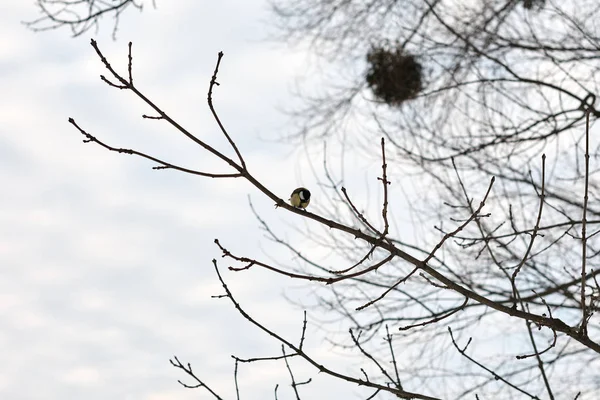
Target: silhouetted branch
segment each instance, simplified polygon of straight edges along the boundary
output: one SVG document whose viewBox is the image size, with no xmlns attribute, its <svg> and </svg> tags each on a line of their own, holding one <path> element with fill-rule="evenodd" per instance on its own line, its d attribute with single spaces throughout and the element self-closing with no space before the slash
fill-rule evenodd
<svg viewBox="0 0 600 400">
<path fill-rule="evenodd" d="M 215 399 L 220 400 L 224 400 L 201 380 L 197 377 L 193 371 L 190 362 L 186 365 L 182 364 L 175 355 L 173 360 L 169 360 L 172 365 L 177 368 L 182 370 L 189 376 L 195 380 L 198 384 L 192 385 L 186 384 L 179 380 L 178 381 L 183 387 L 192 389 L 201 388 L 205 388 Z"/>
<path fill-rule="evenodd" d="M 143 6 L 143 0 L 121 0 L 117 1 L 99 0 L 36 0 L 36 5 L 38 8 L 41 16 L 35 20 L 23 23 L 34 32 L 41 32 L 66 27 L 70 29 L 73 36 L 75 37 L 79 36 L 93 28 L 98 32 L 100 22 L 104 16 L 112 16 L 114 21 L 112 35 L 115 40 L 117 32 L 121 14 L 130 7 L 135 8 L 142 12 Z M 156 7 L 155 0 L 151 0 L 155 9 Z"/>
</svg>

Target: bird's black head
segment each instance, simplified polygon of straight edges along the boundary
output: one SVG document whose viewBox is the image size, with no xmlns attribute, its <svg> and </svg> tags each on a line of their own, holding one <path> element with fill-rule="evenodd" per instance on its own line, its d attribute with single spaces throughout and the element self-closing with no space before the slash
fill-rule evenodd
<svg viewBox="0 0 600 400">
<path fill-rule="evenodd" d="M 300 190 L 299 195 L 300 199 L 303 201 L 307 201 L 310 199 L 311 195 L 310 191 L 304 188 Z"/>
</svg>

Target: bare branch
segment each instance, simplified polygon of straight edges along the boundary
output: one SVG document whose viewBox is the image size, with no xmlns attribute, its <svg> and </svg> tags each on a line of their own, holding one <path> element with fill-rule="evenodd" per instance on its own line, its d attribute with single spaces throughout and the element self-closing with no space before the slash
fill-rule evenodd
<svg viewBox="0 0 600 400">
<path fill-rule="evenodd" d="M 589 315 L 586 306 L 585 290 L 586 286 L 585 281 L 586 273 L 587 251 L 587 246 L 586 227 L 588 199 L 589 181 L 589 118 L 591 111 L 589 108 L 586 112 L 585 152 L 585 184 L 583 202 L 582 229 L 582 235 L 581 239 L 582 243 L 582 257 L 581 276 L 581 297 L 582 319 L 580 327 L 580 334 L 583 336 L 587 336 L 587 327 Z"/>
<path fill-rule="evenodd" d="M 448 331 L 450 335 L 452 343 L 456 349 L 460 354 L 479 367 L 483 369 L 493 375 L 494 379 L 502 381 L 510 387 L 516 390 L 532 399 L 540 400 L 536 395 L 531 394 L 519 387 L 513 384 L 504 378 L 485 366 L 474 359 L 466 353 L 467 348 L 471 342 L 471 337 L 465 347 L 461 349 L 456 342 L 451 328 L 448 326 Z"/>
<path fill-rule="evenodd" d="M 336 372 L 318 363 L 309 356 L 301 349 L 255 320 L 246 312 L 235 299 L 223 279 L 217 266 L 217 262 L 214 258 L 212 261 L 219 280 L 226 294 L 236 309 L 243 317 L 261 330 L 277 340 L 297 354 L 321 372 L 336 378 L 360 385 L 382 390 L 393 394 L 401 398 L 410 398 L 432 400 L 437 398 L 424 395 L 391 388 L 372 382 L 360 379 L 347 375 Z"/>
<path fill-rule="evenodd" d="M 191 364 L 183 365 L 175 355 L 173 360 L 169 360 L 172 365 L 177 368 L 182 370 L 189 376 L 195 380 L 198 383 L 194 385 L 189 385 L 182 382 L 183 381 L 178 381 L 183 387 L 191 389 L 200 388 L 205 388 L 215 399 L 219 400 L 223 400 L 221 397 L 196 376 L 192 369 Z"/>
</svg>

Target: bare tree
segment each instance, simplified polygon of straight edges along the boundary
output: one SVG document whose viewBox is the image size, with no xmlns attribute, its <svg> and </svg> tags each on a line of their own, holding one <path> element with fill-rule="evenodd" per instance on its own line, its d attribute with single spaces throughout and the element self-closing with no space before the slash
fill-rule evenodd
<svg viewBox="0 0 600 400">
<path fill-rule="evenodd" d="M 423 154 L 402 147 L 386 129 L 375 147 L 381 164 L 380 191 L 382 200 L 375 218 L 360 210 L 351 193 L 339 184 L 324 160 L 323 175 L 329 195 L 314 212 L 292 207 L 255 177 L 235 143 L 234 136 L 225 129 L 212 102 L 222 56 L 220 52 L 208 92 L 208 106 L 235 156 L 229 157 L 176 122 L 134 84 L 132 47 L 130 42 L 127 74 L 118 73 L 93 40 L 91 44 L 110 75 L 100 78 L 112 87 L 131 91 L 154 111 L 143 118 L 163 120 L 232 170 L 228 173 L 215 173 L 190 169 L 148 154 L 107 144 L 70 118 L 69 122 L 85 137 L 84 142 L 95 143 L 110 151 L 138 156 L 156 163 L 155 170 L 171 169 L 200 176 L 221 179 L 245 179 L 276 205 L 274 212 L 291 212 L 322 225 L 324 233 L 312 236 L 350 261 L 343 265 L 323 265 L 272 230 L 265 215 L 256 215 L 268 235 L 302 262 L 300 266 L 266 262 L 252 256 L 241 255 L 222 240 L 214 240 L 224 258 L 233 263 L 228 270 L 249 273 L 258 267 L 326 289 L 318 304 L 328 315 L 340 315 L 348 331 L 331 333 L 329 340 L 357 351 L 364 366 L 355 374 L 333 370 L 314 358 L 304 345 L 308 315 L 299 327 L 299 340 L 287 339 L 247 313 L 229 289 L 216 260 L 212 263 L 224 290 L 213 297 L 227 299 L 247 321 L 282 344 L 282 354 L 250 359 L 235 357 L 234 383 L 237 389 L 237 364 L 279 359 L 288 370 L 296 398 L 301 399 L 301 387 L 311 381 L 298 381 L 288 363 L 289 357 L 301 358 L 319 372 L 372 390 L 369 399 L 390 397 L 428 399 L 485 396 L 496 398 L 576 398 L 583 394 L 597 393 L 597 366 L 600 349 L 597 318 L 593 317 L 600 291 L 594 257 L 598 243 L 593 227 L 597 224 L 593 205 L 594 171 L 591 165 L 589 119 L 596 115 L 589 98 L 584 105 L 580 139 L 573 148 L 582 147 L 581 190 L 565 193 L 557 190 L 546 165 L 547 156 L 533 157 L 536 148 L 526 150 L 528 159 L 537 162 L 539 174 L 526 172 L 524 182 L 510 177 L 522 171 L 505 161 L 496 178 L 487 173 L 486 163 L 479 169 L 467 170 L 463 160 L 473 161 L 478 151 L 426 163 Z M 435 242 L 412 245 L 395 237 L 389 215 L 390 169 L 398 163 L 398 150 L 420 164 L 439 184 L 441 196 L 436 199 L 438 209 L 442 204 L 442 195 L 448 198 L 448 211 L 440 212 L 449 228 L 439 228 L 441 235 Z M 172 364 L 186 373 L 195 383 L 182 383 L 186 387 L 204 388 L 215 398 L 221 398 L 191 367 L 174 357 Z M 422 97 L 401 102 L 401 108 Z M 367 365 L 373 366 L 374 373 L 368 373 Z M 440 167 L 449 163 L 449 171 Z M 582 213 L 570 216 L 575 209 Z"/>
<path fill-rule="evenodd" d="M 394 371 L 381 370 L 380 378 L 394 386 L 427 387 L 426 393 L 459 399 L 477 393 L 498 398 L 526 395 L 531 398 L 556 398 L 598 393 L 598 320 L 594 317 L 600 292 L 597 282 L 599 217 L 597 171 L 598 148 L 588 130 L 600 113 L 597 108 L 600 38 L 597 27 L 600 6 L 593 0 L 484 0 L 470 3 L 446 0 L 375 0 L 364 2 L 309 0 L 273 0 L 273 7 L 283 39 L 310 43 L 332 66 L 321 93 L 305 94 L 306 107 L 294 114 L 301 127 L 291 139 L 307 139 L 308 145 L 324 146 L 321 179 L 329 200 L 316 205 L 315 219 L 323 224 L 323 231 L 304 234 L 350 263 L 344 267 L 322 264 L 271 229 L 265 216 L 256 216 L 269 236 L 300 260 L 286 268 L 235 255 L 221 245 L 224 254 L 246 264 L 242 269 L 262 267 L 300 279 L 325 283 L 314 311 L 339 315 L 351 331 L 331 332 L 331 343 L 356 349 L 378 366 L 392 358 Z M 382 159 L 383 205 L 365 210 L 344 187 L 342 171 L 332 171 L 327 161 L 338 138 L 346 148 L 357 147 L 374 159 Z M 114 2 L 37 0 L 43 17 L 28 24 L 34 31 L 70 26 L 75 36 L 97 26 L 102 15 L 118 17 L 127 6 L 142 7 L 132 1 Z M 387 184 L 393 181 L 409 187 L 411 214 L 421 228 L 419 240 L 401 238 L 387 212 Z M 205 176 L 246 178 L 283 208 L 284 203 L 249 174 L 238 150 L 239 162 L 223 159 L 236 172 L 219 175 L 190 170 L 132 150 L 109 147 L 90 135 L 88 139 L 115 151 L 141 155 L 169 168 Z M 115 85 L 138 93 L 130 76 Z M 373 145 L 374 138 L 384 136 L 387 149 Z M 360 126 L 349 135 L 337 134 L 348 126 Z M 375 212 L 381 213 L 381 225 L 373 223 Z M 218 157 L 210 146 L 195 142 Z M 493 175 L 496 184 L 486 186 Z M 186 369 L 177 359 L 174 365 Z"/>
<path fill-rule="evenodd" d="M 474 291 L 517 309 L 558 316 L 585 334 L 598 335 L 598 321 L 592 317 L 599 292 L 595 280 L 599 267 L 597 166 L 598 147 L 585 125 L 598 119 L 600 37 L 597 23 L 600 7 L 596 1 L 496 0 L 469 2 L 434 0 L 377 0 L 362 2 L 307 0 L 298 1 L 272 0 L 273 10 L 283 40 L 308 43 L 331 67 L 324 68 L 318 92 L 301 92 L 306 105 L 292 114 L 300 129 L 290 139 L 301 139 L 310 146 L 359 150 L 374 160 L 381 156 L 371 145 L 373 137 L 385 136 L 389 147 L 390 179 L 406 187 L 407 199 L 420 234 L 418 240 L 395 237 L 395 245 L 425 257 L 441 238 L 453 237 L 440 256 L 428 261 Z M 426 282 L 400 282 L 406 271 L 399 262 L 396 270 L 371 275 L 368 279 L 346 281 L 322 293 L 317 309 L 329 310 L 351 319 L 355 329 L 364 331 L 363 340 L 381 337 L 387 324 L 402 325 L 402 344 L 411 348 L 424 341 L 429 345 L 411 356 L 409 365 L 448 388 L 448 397 L 493 393 L 494 398 L 514 395 L 510 387 L 497 380 L 500 375 L 522 383 L 534 396 L 553 398 L 571 395 L 573 381 L 581 382 L 581 393 L 598 393 L 597 373 L 588 366 L 600 363 L 595 352 L 583 351 L 570 340 L 558 346 L 553 332 L 507 323 L 493 309 L 470 303 L 463 307 L 460 299 Z M 495 372 L 486 377 L 480 365 L 465 359 L 457 371 L 451 361 L 438 356 L 456 344 L 439 325 L 427 323 L 446 316 L 445 324 L 477 341 L 496 342 L 473 359 Z M 340 211 L 345 200 L 343 171 L 332 171 L 324 160 L 322 184 L 337 193 L 333 200 L 338 207 L 322 207 L 318 212 L 367 229 L 371 229 Z M 369 249 L 324 233 L 304 232 L 351 262 L 359 261 Z M 486 202 L 491 210 L 457 232 L 454 224 L 468 219 L 476 210 L 478 193 L 485 192 L 490 175 L 497 181 Z M 507 362 L 505 347 L 521 357 L 519 362 Z M 336 342 L 342 347 L 351 341 L 341 337 Z M 462 391 L 451 384 L 461 377 Z M 361 308 L 375 298 L 377 307 Z M 539 343 L 551 343 L 543 354 Z M 371 207 L 364 212 L 371 217 L 377 211 Z M 334 151 L 322 151 L 325 161 Z M 293 244 L 282 243 L 300 255 Z M 438 235 L 432 235 L 430 227 L 435 224 Z M 365 311 L 356 316 L 355 307 Z"/>
</svg>

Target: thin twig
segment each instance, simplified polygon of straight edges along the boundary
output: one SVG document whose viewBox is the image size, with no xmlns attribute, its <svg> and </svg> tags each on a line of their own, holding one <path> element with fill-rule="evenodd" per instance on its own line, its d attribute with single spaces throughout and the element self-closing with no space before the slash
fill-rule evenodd
<svg viewBox="0 0 600 400">
<path fill-rule="evenodd" d="M 392 359 L 392 365 L 393 365 L 396 378 L 395 384 L 399 389 L 403 389 L 399 375 L 399 372 L 397 363 L 392 343 L 392 336 L 389 331 L 388 325 L 386 323 L 385 327 L 386 331 L 386 337 L 385 339 L 388 344 L 390 351 L 390 352 Z"/>
<path fill-rule="evenodd" d="M 585 164 L 585 183 L 583 203 L 582 228 L 582 256 L 581 279 L 581 299 L 580 299 L 582 311 L 582 320 L 579 332 L 582 336 L 587 336 L 587 326 L 588 318 L 586 306 L 585 292 L 586 286 L 585 280 L 586 276 L 587 246 L 586 228 L 588 200 L 589 178 L 589 124 L 590 108 L 586 112 L 586 119 Z"/>
<path fill-rule="evenodd" d="M 541 355 L 545 353 L 555 346 L 557 341 L 557 335 L 556 331 L 552 329 L 553 335 L 553 340 L 550 344 L 545 350 L 532 354 L 524 355 L 519 355 L 515 357 L 518 359 L 523 359 L 531 357 L 535 355 Z M 541 301 L 547 309 L 549 317 L 552 318 L 552 312 L 550 307 L 543 297 L 539 296 Z M 535 291 L 533 292 L 537 295 Z"/>
<path fill-rule="evenodd" d="M 400 331 L 408 330 L 416 327 L 423 326 L 435 323 L 447 318 L 464 309 L 467 304 L 469 299 L 466 297 L 461 305 L 450 310 L 447 313 L 439 315 L 437 317 L 427 320 L 423 322 L 406 326 L 400 327 L 399 328 Z"/>
<path fill-rule="evenodd" d="M 203 387 L 209 392 L 218 400 L 224 400 L 215 392 L 196 376 L 192 369 L 191 364 L 183 365 L 177 357 L 178 356 L 174 356 L 174 361 L 170 359 L 169 362 L 175 367 L 184 371 L 197 382 L 199 382 L 195 385 L 190 385 L 186 384 L 179 380 L 178 381 L 182 386 L 186 388 L 193 389 Z"/>
<path fill-rule="evenodd" d="M 133 80 L 132 69 L 132 43 L 131 40 L 128 44 L 128 68 L 129 84 L 132 86 L 134 86 Z"/>
<path fill-rule="evenodd" d="M 295 380 L 295 378 L 292 371 L 286 356 L 285 347 L 282 343 L 281 348 L 281 350 L 284 357 L 283 358 L 291 379 L 291 385 L 294 391 L 296 398 L 296 400 L 301 400 L 297 387 L 298 386 Z"/>
<path fill-rule="evenodd" d="M 80 127 L 73 118 L 69 118 L 68 120 L 81 134 L 85 136 L 84 142 L 86 143 L 93 142 L 110 151 L 132 155 L 136 155 L 158 163 L 161 166 L 153 167 L 153 169 L 172 169 L 191 174 L 196 175 L 213 178 L 235 178 L 242 177 L 242 174 L 238 173 L 224 174 L 219 174 L 203 172 L 189 169 L 175 165 L 138 151 L 130 149 L 118 148 L 108 145 L 87 132 Z"/>
<path fill-rule="evenodd" d="M 239 389 L 237 376 L 238 374 L 238 361 L 236 358 L 235 362 L 234 375 L 234 379 L 236 394 L 236 399 L 239 400 L 240 400 Z"/>
<path fill-rule="evenodd" d="M 451 328 L 449 326 L 448 329 L 451 339 L 452 343 L 459 353 L 473 363 L 491 374 L 494 378 L 494 379 L 502 381 L 510 387 L 518 391 L 532 399 L 540 400 L 536 395 L 531 394 L 526 391 L 515 385 L 492 370 L 477 361 L 470 356 L 466 354 L 466 350 L 471 342 L 471 337 L 468 341 L 464 348 L 461 349 L 456 342 Z"/>
<path fill-rule="evenodd" d="M 358 337 L 354 335 L 353 330 L 349 328 L 349 333 L 354 344 L 361 352 L 361 353 L 375 364 L 379 368 L 380 372 L 392 382 L 395 382 L 393 378 L 390 375 L 374 357 L 374 356 L 365 350 L 361 345 L 359 341 L 360 333 Z M 396 385 L 401 391 L 402 389 Z"/>
<path fill-rule="evenodd" d="M 381 232 L 372 225 L 356 207 L 350 198 L 345 187 L 341 187 L 341 192 L 343 193 L 346 200 L 355 214 L 358 219 L 370 229 L 374 232 L 376 232 L 379 236 L 383 236 Z"/>
<path fill-rule="evenodd" d="M 531 251 L 533 247 L 534 241 L 537 236 L 537 233 L 539 229 L 542 213 L 543 207 L 545 200 L 545 164 L 546 156 L 544 153 L 542 156 L 542 177 L 541 190 L 539 196 L 540 197 L 538 213 L 536 222 L 532 232 L 530 241 L 527 249 L 516 269 L 514 270 L 510 280 L 513 292 L 513 298 L 514 300 L 513 307 L 516 307 L 518 295 L 516 284 L 516 278 L 522 267 L 526 262 Z"/>
<path fill-rule="evenodd" d="M 480 212 L 484 207 L 495 181 L 495 177 L 491 177 L 490 183 L 486 192 L 478 207 L 470 216 L 464 223 L 459 226 L 453 231 L 444 235 L 444 237 L 438 243 L 430 253 L 423 261 L 424 264 L 428 263 L 434 256 L 436 252 L 440 249 L 447 240 L 453 237 L 458 233 L 464 229 L 469 223 L 478 218 L 481 217 Z"/>
<path fill-rule="evenodd" d="M 307 315 L 306 310 L 304 310 L 303 323 L 301 337 L 300 342 L 298 348 L 302 350 L 303 348 L 305 337 L 307 325 Z"/>
<path fill-rule="evenodd" d="M 419 267 L 418 266 L 413 268 L 411 272 L 402 278 L 397 281 L 391 286 L 389 287 L 377 297 L 374 299 L 356 308 L 356 312 L 362 310 L 374 304 L 382 299 L 399 285 L 407 280 L 417 271 L 418 271 Z"/>
<path fill-rule="evenodd" d="M 377 179 L 382 182 L 383 188 L 383 192 L 384 196 L 382 210 L 382 215 L 384 223 L 384 229 L 380 237 L 385 237 L 389 231 L 389 223 L 387 214 L 388 210 L 388 187 L 391 183 L 387 180 L 387 166 L 385 152 L 385 141 L 383 137 L 381 139 L 382 163 L 382 177 Z"/>
<path fill-rule="evenodd" d="M 228 133 L 221 121 L 214 107 L 212 97 L 213 89 L 215 85 L 220 85 L 217 81 L 217 76 L 221 60 L 224 54 L 221 50 L 218 54 L 217 62 L 215 67 L 214 72 L 209 85 L 209 89 L 207 97 L 209 107 L 214 118 L 222 132 L 234 150 L 240 162 L 243 169 L 245 170 L 247 169 L 245 161 L 240 152 L 237 146 Z"/>
</svg>

